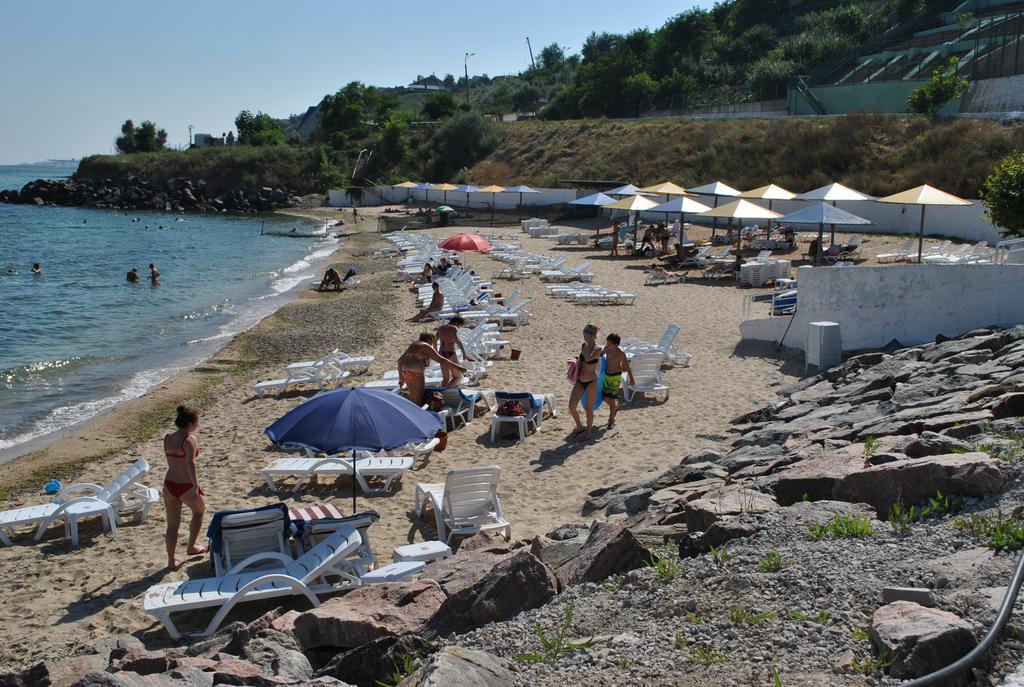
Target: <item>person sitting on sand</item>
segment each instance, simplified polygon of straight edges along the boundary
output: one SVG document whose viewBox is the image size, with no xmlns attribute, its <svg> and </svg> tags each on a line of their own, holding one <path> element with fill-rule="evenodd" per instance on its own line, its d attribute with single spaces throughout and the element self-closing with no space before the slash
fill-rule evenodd
<svg viewBox="0 0 1024 687">
<path fill-rule="evenodd" d="M 466 359 L 466 352 L 463 344 L 459 336 L 459 328 L 465 324 L 465 320 L 459 316 L 455 316 L 436 330 L 435 338 L 436 348 L 440 355 L 454 362 L 458 362 L 456 347 L 461 351 L 464 359 Z M 462 377 L 458 372 L 454 372 L 447 368 L 442 368 L 442 387 L 456 386 Z"/>
<path fill-rule="evenodd" d="M 133 267 L 127 274 L 127 281 L 131 283 L 138 282 L 140 278 L 140 274 L 138 268 Z"/>
<path fill-rule="evenodd" d="M 615 423 L 615 419 L 618 409 L 617 398 L 621 384 L 623 371 L 628 375 L 628 380 L 631 385 L 635 383 L 632 371 L 629 364 L 628 358 L 619 346 L 622 338 L 617 334 L 611 332 L 606 338 L 606 345 L 604 351 L 606 359 L 606 368 L 603 381 L 602 396 L 607 403 L 609 408 L 608 429 L 612 429 Z"/>
<path fill-rule="evenodd" d="M 409 400 L 418 405 L 422 405 L 424 399 L 425 377 L 425 372 L 431 360 L 439 363 L 443 375 L 446 369 L 453 369 L 459 372 L 467 372 L 466 368 L 440 355 L 434 348 L 434 336 L 428 332 L 424 332 L 419 335 L 418 340 L 410 345 L 398 360 L 398 364 L 400 384 L 406 388 Z"/>
<path fill-rule="evenodd" d="M 178 407 L 175 422 L 178 431 L 165 435 L 163 443 L 168 466 L 164 481 L 162 495 L 167 514 L 167 523 L 165 539 L 169 568 L 175 569 L 179 565 L 175 556 L 183 503 L 192 511 L 186 553 L 190 556 L 205 554 L 209 547 L 197 547 L 196 543 L 201 529 L 205 508 L 204 492 L 199 483 L 196 461 L 200 452 L 195 433 L 199 424 L 199 412 L 183 405 Z"/>
<path fill-rule="evenodd" d="M 409 320 L 411 322 L 419 322 L 433 313 L 440 312 L 443 308 L 445 299 L 443 294 L 440 290 L 439 284 L 435 282 L 432 286 L 433 293 L 429 305 L 424 309 L 418 312 L 414 317 Z"/>
<path fill-rule="evenodd" d="M 35 275 L 42 275 L 42 271 L 41 268 L 40 263 L 36 262 L 38 263 L 33 263 L 32 270 L 32 274 Z"/>
<path fill-rule="evenodd" d="M 333 286 L 338 291 L 342 290 L 342 280 L 340 274 L 336 271 L 334 267 L 329 267 L 326 271 L 320 283 L 317 288 L 318 291 L 324 291 Z"/>
<path fill-rule="evenodd" d="M 151 282 L 155 284 L 159 281 L 160 273 L 158 269 L 153 262 L 149 264 L 150 274 L 150 278 Z"/>
<path fill-rule="evenodd" d="M 569 412 L 577 426 L 570 436 L 575 438 L 586 431 L 585 438 L 590 439 L 592 435 L 594 404 L 594 394 L 601 391 L 597 389 L 598 367 L 603 352 L 601 347 L 596 344 L 596 336 L 599 330 L 594 324 L 587 324 L 583 330 L 584 341 L 577 359 L 577 373 L 569 401 Z M 578 407 L 584 393 L 588 393 L 587 403 L 584 408 L 587 422 L 585 429 L 581 422 Z"/>
</svg>

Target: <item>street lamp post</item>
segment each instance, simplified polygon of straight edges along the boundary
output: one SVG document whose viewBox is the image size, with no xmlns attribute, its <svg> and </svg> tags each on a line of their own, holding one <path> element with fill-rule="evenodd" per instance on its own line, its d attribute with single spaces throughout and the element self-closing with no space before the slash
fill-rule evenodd
<svg viewBox="0 0 1024 687">
<path fill-rule="evenodd" d="M 468 58 L 471 56 L 475 56 L 475 53 L 466 52 L 464 59 L 464 74 L 466 85 L 466 104 L 468 108 L 470 101 L 470 96 L 469 92 L 470 84 L 468 74 Z"/>
</svg>

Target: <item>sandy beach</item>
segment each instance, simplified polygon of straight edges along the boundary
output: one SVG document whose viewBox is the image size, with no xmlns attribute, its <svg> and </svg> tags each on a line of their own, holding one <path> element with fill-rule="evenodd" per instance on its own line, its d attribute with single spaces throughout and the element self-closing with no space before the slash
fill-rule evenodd
<svg viewBox="0 0 1024 687">
<path fill-rule="evenodd" d="M 548 239 L 533 239 L 511 228 L 523 249 L 547 255 L 566 254 L 570 264 L 589 259 L 596 283 L 637 294 L 635 306 L 585 307 L 550 298 L 539 279 L 495 283 L 496 291 L 517 292 L 530 300 L 531 323 L 507 336 L 523 354 L 519 361 L 498 360 L 480 386 L 485 388 L 555 393 L 559 416 L 545 421 L 541 432 L 519 443 L 488 440 L 489 417 L 485 415 L 450 435 L 448 449 L 418 464 L 389 496 L 358 497 L 359 510 L 376 509 L 382 518 L 371 530 L 376 555 L 389 562 L 392 547 L 424 538 L 411 510 L 416 482 L 442 482 L 448 468 L 495 464 L 503 469 L 499 493 L 514 538 L 527 538 L 564 523 L 588 521 L 579 511 L 588 491 L 673 463 L 697 448 L 724 444 L 731 418 L 772 401 L 776 390 L 802 372 L 802 357 L 767 347 L 737 347 L 744 298 L 756 291 L 737 288 L 731 280 L 644 287 L 644 270 L 651 260 L 612 257 L 589 246 L 558 246 Z M 314 394 L 312 390 L 256 400 L 251 384 L 277 376 L 287 362 L 319 357 L 333 348 L 377 357 L 367 376 L 350 379 L 355 385 L 381 376 L 424 327 L 405 321 L 416 312 L 407 284 L 394 282 L 394 260 L 373 257 L 371 252 L 388 245 L 365 220 L 331 260 L 335 265 L 356 266 L 363 284 L 340 294 L 318 294 L 306 288 L 296 300 L 239 337 L 208 362 L 83 427 L 40 452 L 0 467 L 0 484 L 13 491 L 4 508 L 42 502 L 39 487 L 53 474 L 72 481 L 105 482 L 140 456 L 153 465 L 146 484 L 159 486 L 165 469 L 160 438 L 172 427 L 170 409 L 182 401 L 195 401 L 202 409 L 200 478 L 207 495 L 207 520 L 215 510 L 258 506 L 284 499 L 289 504 L 335 503 L 346 513 L 352 509 L 349 480 L 304 487 L 296 498 L 271 493 L 257 471 L 279 456 L 262 432 L 267 425 Z M 191 557 L 176 571 L 165 570 L 163 507 L 157 504 L 145 524 L 119 528 L 117 539 L 100 533 L 96 522 L 83 525 L 83 546 L 74 550 L 55 526 L 38 545 L 21 536 L 12 547 L 0 549 L 0 574 L 7 582 L 6 602 L 0 610 L 0 630 L 7 639 L 0 653 L 3 668 L 73 651 L 109 634 L 134 633 L 152 648 L 172 644 L 160 624 L 143 613 L 141 595 L 154 583 L 211 575 L 208 556 Z M 676 347 L 694 354 L 691 366 L 664 372 L 672 394 L 667 404 L 641 402 L 623 407 L 614 430 L 597 429 L 593 442 L 568 441 L 573 424 L 566 407 L 570 388 L 564 377 L 565 359 L 577 353 L 584 324 L 597 323 L 603 335 L 612 332 L 656 342 L 669 323 L 682 326 Z M 470 254 L 466 264 L 487 278 L 502 265 L 488 256 Z M 267 609 L 262 604 L 242 604 L 228 619 L 249 620 Z M 864 248 L 872 256 L 898 240 L 874 235 Z M 209 621 L 206 613 L 182 621 L 178 627 L 193 631 Z M 473 231 L 473 226 L 427 230 L 436 237 Z M 596 427 L 603 429 L 608 410 L 597 412 Z M 338 217 L 334 209 L 309 214 Z M 703 238 L 705 229 L 695 229 L 690 237 Z M 432 516 L 425 533 L 433 536 Z"/>
</svg>

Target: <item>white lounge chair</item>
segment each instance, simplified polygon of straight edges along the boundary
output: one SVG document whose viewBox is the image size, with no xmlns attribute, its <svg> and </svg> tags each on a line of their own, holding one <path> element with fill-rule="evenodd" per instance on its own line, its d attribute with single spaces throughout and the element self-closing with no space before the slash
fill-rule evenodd
<svg viewBox="0 0 1024 687">
<path fill-rule="evenodd" d="M 526 411 L 526 415 L 502 415 L 496 410 L 492 417 L 490 429 L 490 441 L 494 441 L 498 432 L 503 424 L 514 424 L 517 428 L 518 435 L 520 442 L 525 439 L 531 428 L 535 431 L 539 431 L 543 421 L 542 412 L 543 407 L 540 397 L 528 392 L 495 392 L 495 401 L 498 408 L 506 401 L 519 401 Z"/>
<path fill-rule="evenodd" d="M 669 387 L 662 382 L 661 375 L 662 354 L 658 352 L 647 352 L 636 355 L 630 363 L 635 383 L 630 384 L 628 379 L 624 381 L 623 386 L 624 399 L 628 402 L 637 394 L 653 394 L 667 401 L 669 397 Z"/>
<path fill-rule="evenodd" d="M 417 484 L 415 495 L 415 513 L 419 519 L 428 504 L 434 509 L 438 539 L 448 543 L 454 535 L 470 534 L 482 531 L 497 531 L 510 540 L 510 524 L 503 518 L 501 506 L 497 493 L 497 486 L 500 475 L 500 468 L 494 465 L 480 467 L 450 470 L 444 483 Z M 450 533 L 445 537 L 446 526 Z"/>
<path fill-rule="evenodd" d="M 245 573 L 243 566 L 234 566 L 223 577 L 201 578 L 156 585 L 148 589 L 144 597 L 144 611 L 159 619 L 174 640 L 181 637 L 171 617 L 172 613 L 219 607 L 218 611 L 200 636 L 207 636 L 213 633 L 236 604 L 245 601 L 253 601 L 282 596 L 297 595 L 305 596 L 315 608 L 320 605 L 317 593 L 325 593 L 361 585 L 360 578 L 351 572 L 345 561 L 347 556 L 358 549 L 361 543 L 361 534 L 353 527 L 349 526 L 334 532 L 296 560 L 273 569 Z M 319 582 L 328 574 L 338 579 L 333 585 Z M 251 565 L 261 560 L 257 555 L 242 562 Z"/>
<path fill-rule="evenodd" d="M 30 526 L 37 529 L 32 541 L 39 541 L 51 524 L 61 520 L 64 524 L 65 534 L 76 548 L 79 544 L 78 521 L 90 517 L 101 517 L 106 528 L 116 538 L 117 516 L 132 513 L 136 514 L 140 522 L 144 522 L 152 504 L 160 500 L 160 491 L 137 483 L 149 470 L 149 463 L 144 459 L 140 459 L 105 486 L 88 483 L 76 483 L 63 488 L 50 503 L 19 508 L 0 512 L 0 543 L 11 546 L 14 528 Z"/>
<path fill-rule="evenodd" d="M 906 239 L 900 243 L 894 251 L 889 253 L 881 253 L 876 256 L 878 263 L 890 263 L 908 260 L 912 254 L 916 256 L 915 239 Z"/>
<path fill-rule="evenodd" d="M 273 391 L 275 396 L 279 396 L 287 391 L 289 387 L 311 384 L 322 390 L 335 387 L 342 381 L 350 376 L 351 372 L 336 365 L 332 362 L 325 362 L 320 365 L 291 372 L 286 377 L 258 382 L 253 388 L 254 392 L 260 399 L 269 391 Z"/>
<path fill-rule="evenodd" d="M 290 541 L 288 509 L 284 504 L 277 504 L 277 508 L 267 508 L 225 515 L 211 524 L 207 534 L 211 542 L 210 550 L 215 576 L 220 577 L 237 566 L 241 569 L 256 569 L 249 562 L 250 557 L 257 556 L 263 564 L 261 568 L 282 566 L 292 562 Z M 219 546 L 215 545 L 214 537 L 219 535 Z M 213 531 L 215 526 L 219 531 L 216 536 Z"/>
<path fill-rule="evenodd" d="M 387 493 L 394 481 L 399 480 L 414 464 L 414 457 L 380 456 L 363 451 L 359 453 L 353 470 L 353 458 L 349 456 L 301 457 L 282 458 L 260 471 L 272 491 L 276 492 L 278 488 L 276 478 L 295 477 L 296 482 L 291 492 L 296 493 L 307 480 L 315 480 L 319 477 L 354 477 L 364 493 L 371 494 Z M 367 481 L 368 477 L 375 477 L 384 479 L 384 486 L 380 488 L 371 488 Z"/>
<path fill-rule="evenodd" d="M 621 347 L 627 354 L 631 358 L 641 353 L 657 351 L 663 355 L 663 363 L 672 366 L 679 364 L 686 367 L 692 359 L 692 354 L 681 352 L 675 348 L 673 344 L 680 330 L 679 325 L 669 324 L 666 329 L 658 344 L 654 345 L 634 338 L 624 340 Z"/>
</svg>

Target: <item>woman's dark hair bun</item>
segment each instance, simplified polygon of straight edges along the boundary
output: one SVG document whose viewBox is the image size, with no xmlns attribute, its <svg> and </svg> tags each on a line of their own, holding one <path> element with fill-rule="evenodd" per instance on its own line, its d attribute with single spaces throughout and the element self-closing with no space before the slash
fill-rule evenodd
<svg viewBox="0 0 1024 687">
<path fill-rule="evenodd" d="M 180 428 L 184 428 L 190 424 L 195 423 L 199 417 L 199 412 L 185 405 L 179 405 L 176 410 L 177 416 L 176 414 L 175 425 Z"/>
</svg>

